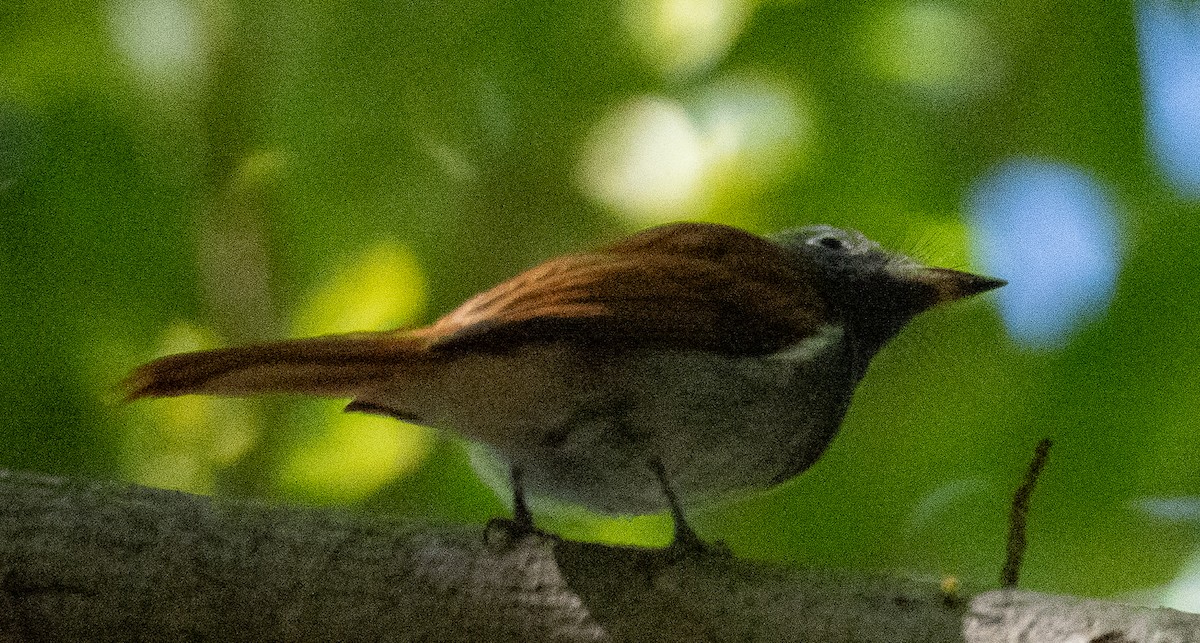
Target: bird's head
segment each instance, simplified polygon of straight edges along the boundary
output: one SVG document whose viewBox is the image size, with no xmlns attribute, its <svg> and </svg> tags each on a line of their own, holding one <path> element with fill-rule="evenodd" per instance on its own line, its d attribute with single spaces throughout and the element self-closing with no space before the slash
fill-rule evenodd
<svg viewBox="0 0 1200 643">
<path fill-rule="evenodd" d="M 818 290 L 863 347 L 873 354 L 900 331 L 914 316 L 937 305 L 954 301 L 1003 286 L 1006 281 L 952 269 L 927 266 L 903 254 L 887 250 L 857 231 L 825 225 L 814 225 L 785 231 L 770 237 L 793 257 L 800 268 L 815 278 Z"/>
</svg>

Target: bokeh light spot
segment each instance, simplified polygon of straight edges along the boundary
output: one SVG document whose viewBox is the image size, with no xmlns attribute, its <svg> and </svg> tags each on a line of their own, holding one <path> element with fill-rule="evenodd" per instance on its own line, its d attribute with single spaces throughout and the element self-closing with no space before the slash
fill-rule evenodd
<svg viewBox="0 0 1200 643">
<path fill-rule="evenodd" d="M 324 403 L 331 419 L 318 436 L 296 448 L 290 455 L 282 473 L 281 484 L 286 491 L 315 502 L 340 503 L 361 500 L 388 482 L 417 467 L 431 451 L 437 436 L 433 429 L 398 422 L 394 419 L 360 414 L 347 414 L 340 412 L 344 402 Z"/>
<path fill-rule="evenodd" d="M 1200 497 L 1192 496 L 1176 496 L 1172 497 L 1144 497 L 1132 501 L 1133 507 L 1151 517 L 1172 523 L 1193 525 L 1200 526 Z"/>
<path fill-rule="evenodd" d="M 1000 311 L 1012 336 L 1031 347 L 1050 347 L 1063 344 L 1082 322 L 1103 312 L 1112 297 L 1121 263 L 1122 233 L 1111 191 L 1093 176 L 1066 164 L 1029 159 L 1016 159 L 1005 162 L 980 179 L 971 192 L 966 208 L 974 229 L 974 249 L 985 273 L 1009 280 L 1009 285 L 997 292 Z"/>
<path fill-rule="evenodd" d="M 155 89 L 171 91 L 179 88 L 202 73 L 211 35 L 209 26 L 198 6 L 185 0 L 121 0 L 110 5 L 109 19 L 114 43 L 143 81 Z"/>
<path fill-rule="evenodd" d="M 909 527 L 915 531 L 925 528 L 938 519 L 953 514 L 956 507 L 979 497 L 986 496 L 992 489 L 988 481 L 977 477 L 949 481 L 927 493 L 912 510 Z"/>
<path fill-rule="evenodd" d="M 1146 594 L 1154 604 L 1173 609 L 1190 612 L 1200 612 L 1200 552 L 1194 551 L 1182 564 L 1171 580 Z M 1163 520 L 1185 524 L 1194 527 L 1197 523 L 1197 509 L 1198 499 L 1194 497 L 1147 499 L 1142 508 L 1151 516 Z"/>
<path fill-rule="evenodd" d="M 431 429 L 398 423 L 394 419 L 342 413 L 343 402 L 321 405 L 327 412 L 315 414 L 323 422 L 313 438 L 294 448 L 281 474 L 280 485 L 292 493 L 317 502 L 338 502 L 359 500 L 394 478 L 415 467 L 430 451 L 433 440 Z M 411 324 L 423 308 L 426 294 L 425 280 L 416 257 L 406 248 L 389 239 L 375 244 L 358 258 L 343 265 L 315 290 L 297 313 L 294 328 L 295 336 L 304 336 L 389 329 Z"/>
<path fill-rule="evenodd" d="M 1151 149 L 1165 175 L 1175 188 L 1191 198 L 1200 198 L 1200 4 L 1159 0 L 1143 0 L 1138 7 L 1137 20 L 1140 59 L 1144 82 L 1148 135 Z"/>
<path fill-rule="evenodd" d="M 742 74 L 723 78 L 703 88 L 691 102 L 698 126 L 703 135 L 707 178 L 713 188 L 756 197 L 759 189 L 775 182 L 801 163 L 809 156 L 814 126 L 810 110 L 794 86 L 772 77 L 756 74 Z"/>
<path fill-rule="evenodd" d="M 905 85 L 927 98 L 935 100 L 955 99 L 978 93 L 992 85 L 999 75 L 1001 64 L 994 41 L 976 17 L 965 9 L 941 2 L 912 2 L 894 5 L 882 14 L 866 33 L 870 60 L 879 76 Z"/>
<path fill-rule="evenodd" d="M 426 295 L 425 280 L 417 259 L 408 249 L 393 241 L 385 240 L 370 247 L 359 257 L 338 269 L 308 299 L 297 313 L 293 331 L 297 337 L 325 334 L 388 329 L 412 323 L 423 309 Z"/>
<path fill-rule="evenodd" d="M 642 97 L 613 109 L 595 128 L 585 150 L 581 168 L 584 188 L 592 197 L 618 210 L 642 219 L 667 218 L 680 214 L 697 199 L 704 170 L 704 152 L 701 134 L 681 104 L 662 98 Z"/>
<path fill-rule="evenodd" d="M 635 45 L 651 65 L 668 78 L 686 77 L 710 68 L 727 53 L 740 34 L 752 10 L 748 0 L 626 0 L 625 5 L 625 25 Z"/>
<path fill-rule="evenodd" d="M 806 103 L 792 84 L 763 74 L 745 73 L 722 78 L 701 88 L 683 102 L 656 97 L 639 97 L 613 109 L 594 129 L 583 149 L 579 174 L 584 191 L 594 199 L 638 222 L 660 222 L 684 216 L 703 220 L 708 212 L 734 210 L 740 201 L 752 200 L 800 166 L 809 157 L 814 123 Z"/>
</svg>

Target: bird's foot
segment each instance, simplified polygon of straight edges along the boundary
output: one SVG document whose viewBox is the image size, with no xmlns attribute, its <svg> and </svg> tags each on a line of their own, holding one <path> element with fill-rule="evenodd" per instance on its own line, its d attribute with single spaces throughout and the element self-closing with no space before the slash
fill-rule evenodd
<svg viewBox="0 0 1200 643">
<path fill-rule="evenodd" d="M 557 542 L 561 539 L 555 535 L 537 528 L 530 520 L 496 517 L 488 521 L 483 533 L 484 545 L 489 549 L 496 551 L 504 551 L 512 548 L 519 543 L 527 539 L 532 538 Z"/>
<path fill-rule="evenodd" d="M 725 559 L 732 558 L 733 554 L 723 541 L 705 542 L 685 522 L 681 527 L 677 524 L 674 537 L 670 545 L 664 551 L 669 561 L 676 562 L 687 559 L 710 558 L 716 558 Z"/>
</svg>

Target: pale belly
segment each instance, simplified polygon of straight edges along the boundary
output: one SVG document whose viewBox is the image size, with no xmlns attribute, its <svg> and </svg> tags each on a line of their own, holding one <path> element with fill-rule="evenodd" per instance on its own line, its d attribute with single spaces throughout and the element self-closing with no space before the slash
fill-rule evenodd
<svg viewBox="0 0 1200 643">
<path fill-rule="evenodd" d="M 527 491 L 614 514 L 652 513 L 668 507 L 665 495 L 650 463 L 660 461 L 670 484 L 686 505 L 713 500 L 742 491 L 766 488 L 799 474 L 816 460 L 837 432 L 857 379 L 839 330 L 831 328 L 824 334 L 781 353 L 765 357 L 733 358 L 698 352 L 647 350 L 599 359 L 564 344 L 544 345 L 501 358 L 465 358 L 438 381 L 425 380 L 421 391 L 396 389 L 391 393 L 434 422 L 483 444 L 502 462 L 520 466 Z"/>
</svg>

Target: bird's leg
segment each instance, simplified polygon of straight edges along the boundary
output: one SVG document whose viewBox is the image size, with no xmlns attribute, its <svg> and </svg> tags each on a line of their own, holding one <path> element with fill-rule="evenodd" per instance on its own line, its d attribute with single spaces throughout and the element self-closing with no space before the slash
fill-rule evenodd
<svg viewBox="0 0 1200 643">
<path fill-rule="evenodd" d="M 650 461 L 650 467 L 658 480 L 669 504 L 673 521 L 673 539 L 668 549 L 672 552 L 684 555 L 696 553 L 706 553 L 710 551 L 710 547 L 703 542 L 687 522 L 681 504 L 667 479 L 664 466 L 660 460 L 656 458 Z"/>
<path fill-rule="evenodd" d="M 494 534 L 501 531 L 504 535 L 503 546 L 507 546 L 533 534 L 546 535 L 534 526 L 533 517 L 526 500 L 522 477 L 524 472 L 519 465 L 513 464 L 510 469 L 510 483 L 512 488 L 514 509 L 512 518 L 494 518 L 488 522 L 484 534 L 484 540 L 486 544 L 491 545 L 495 543 Z"/>
<path fill-rule="evenodd" d="M 522 477 L 523 471 L 520 466 L 514 464 L 510 469 L 510 483 L 513 495 L 513 523 L 517 530 L 526 533 L 530 533 L 534 531 L 533 517 L 526 500 Z"/>
</svg>

